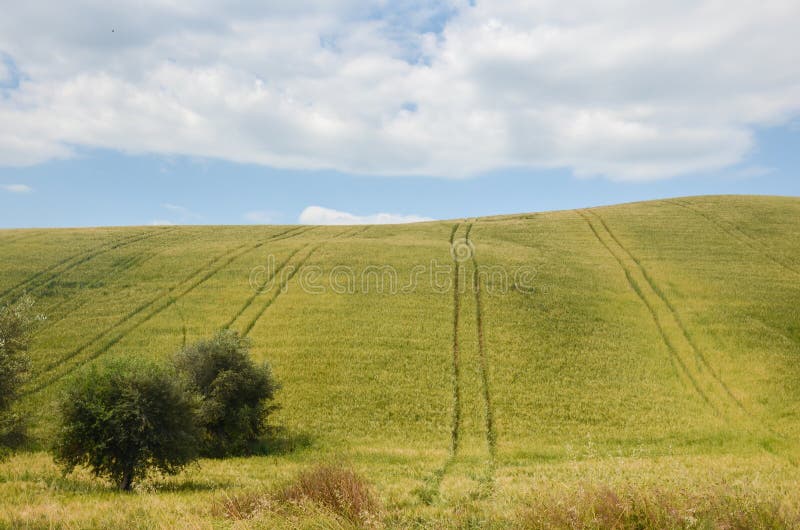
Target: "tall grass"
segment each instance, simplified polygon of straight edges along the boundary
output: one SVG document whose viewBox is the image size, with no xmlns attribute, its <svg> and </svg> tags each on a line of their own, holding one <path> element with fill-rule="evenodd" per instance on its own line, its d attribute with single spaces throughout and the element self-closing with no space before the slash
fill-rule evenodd
<svg viewBox="0 0 800 530">
<path fill-rule="evenodd" d="M 247 520 L 256 519 L 270 513 L 302 510 L 310 505 L 320 508 L 353 524 L 375 526 L 380 520 L 381 508 L 371 486 L 352 469 L 336 465 L 318 465 L 301 473 L 290 483 L 275 491 L 265 493 L 252 491 L 224 497 L 213 505 L 212 514 L 235 520 Z"/>
<path fill-rule="evenodd" d="M 661 529 L 672 528 L 747 529 L 783 529 L 800 527 L 800 514 L 782 505 L 781 499 L 765 497 L 730 486 L 717 486 L 704 491 L 697 491 L 651 488 L 628 484 L 622 487 L 613 487 L 605 485 L 588 485 L 571 492 L 561 491 L 550 492 L 525 501 L 525 507 L 519 512 L 516 524 L 523 528 L 606 529 Z"/>
</svg>

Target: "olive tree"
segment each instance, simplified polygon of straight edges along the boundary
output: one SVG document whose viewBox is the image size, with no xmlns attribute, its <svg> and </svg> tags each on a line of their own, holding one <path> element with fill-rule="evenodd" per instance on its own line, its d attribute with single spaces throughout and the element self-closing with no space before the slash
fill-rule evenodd
<svg viewBox="0 0 800 530">
<path fill-rule="evenodd" d="M 99 367 L 93 366 L 71 381 L 60 404 L 61 424 L 54 447 L 55 459 L 68 473 L 78 466 L 86 466 L 97 476 L 109 478 L 122 490 L 129 491 L 136 480 L 141 479 L 151 470 L 157 470 L 166 474 L 175 474 L 198 457 L 199 432 L 196 426 L 194 402 L 174 374 L 157 366 L 143 362 L 117 361 Z"/>
<path fill-rule="evenodd" d="M 208 340 L 200 341 L 185 348 L 176 355 L 175 364 L 178 371 L 183 375 L 189 389 L 196 393 L 199 402 L 197 422 L 202 432 L 202 453 L 206 456 L 219 457 L 247 453 L 265 432 L 267 416 L 275 408 L 271 403 L 278 386 L 267 363 L 255 364 L 249 354 L 249 341 L 233 331 L 222 330 Z"/>
<path fill-rule="evenodd" d="M 36 315 L 33 310 L 34 301 L 26 296 L 15 303 L 3 305 L 0 309 L 0 445 L 6 445 L 22 435 L 22 423 L 20 417 L 13 410 L 13 405 L 18 396 L 20 388 L 28 373 L 30 361 L 27 353 L 30 343 L 32 330 L 36 322 L 43 319 L 41 315 Z"/>
</svg>

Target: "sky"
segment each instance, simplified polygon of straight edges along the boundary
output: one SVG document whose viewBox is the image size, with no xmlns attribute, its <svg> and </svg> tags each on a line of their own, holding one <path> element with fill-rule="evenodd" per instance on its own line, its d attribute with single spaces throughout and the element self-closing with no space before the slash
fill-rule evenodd
<svg viewBox="0 0 800 530">
<path fill-rule="evenodd" d="M 296 0 L 288 2 L 130 0 L 53 3 L 32 0 L 4 4 L 0 25 L 0 228 L 166 224 L 355 223 L 407 222 L 560 209 L 698 194 L 764 194 L 800 196 L 800 61 L 796 61 L 800 4 L 794 0 L 636 2 L 625 0 L 587 1 L 412 1 Z"/>
</svg>

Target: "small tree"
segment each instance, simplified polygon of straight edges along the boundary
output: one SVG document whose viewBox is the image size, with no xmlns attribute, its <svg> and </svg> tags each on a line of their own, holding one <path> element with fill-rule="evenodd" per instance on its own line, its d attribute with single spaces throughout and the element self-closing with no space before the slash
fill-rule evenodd
<svg viewBox="0 0 800 530">
<path fill-rule="evenodd" d="M 35 323 L 44 318 L 33 313 L 33 300 L 27 296 L 13 304 L 0 307 L 0 445 L 6 445 L 17 440 L 23 435 L 22 422 L 19 416 L 13 412 L 12 407 L 18 396 L 19 390 L 27 375 L 30 362 L 27 352 L 31 337 L 31 332 Z"/>
<path fill-rule="evenodd" d="M 110 478 L 121 490 L 129 491 L 135 481 L 143 477 L 152 469 L 173 475 L 197 458 L 199 433 L 194 421 L 194 405 L 182 386 L 172 374 L 151 364 L 116 361 L 99 368 L 93 366 L 72 382 L 60 406 L 62 422 L 54 449 L 55 459 L 68 473 L 80 464 L 89 467 L 95 475 Z"/>
<path fill-rule="evenodd" d="M 212 339 L 198 342 L 184 349 L 177 354 L 175 361 L 178 371 L 184 375 L 189 387 L 197 394 L 199 401 L 198 424 L 203 433 L 202 453 L 207 456 L 218 457 L 246 453 L 265 431 L 267 416 L 275 407 L 270 404 L 278 387 L 268 364 L 256 365 L 249 357 L 249 341 L 233 331 L 224 330 L 217 333 Z"/>
</svg>

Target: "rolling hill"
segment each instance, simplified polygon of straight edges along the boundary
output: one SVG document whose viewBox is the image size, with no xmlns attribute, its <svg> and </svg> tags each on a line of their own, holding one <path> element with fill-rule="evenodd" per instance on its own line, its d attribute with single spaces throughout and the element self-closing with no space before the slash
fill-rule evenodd
<svg viewBox="0 0 800 530">
<path fill-rule="evenodd" d="M 219 522 L 206 508 L 224 490 L 235 493 L 281 482 L 308 463 L 343 458 L 373 482 L 393 524 L 427 526 L 495 522 L 559 491 L 568 499 L 592 485 L 649 487 L 693 491 L 721 484 L 796 511 L 800 432 L 800 198 L 717 196 L 663 200 L 589 209 L 401 225 L 347 226 L 188 226 L 0 231 L 0 300 L 9 302 L 28 292 L 47 318 L 34 339 L 32 374 L 20 406 L 32 422 L 33 449 L 0 465 L 0 503 L 5 523 L 45 524 L 49 521 L 100 525 L 139 515 L 144 528 L 153 512 L 166 524 L 190 521 L 198 527 Z M 269 361 L 282 385 L 273 422 L 280 431 L 270 456 L 205 462 L 179 478 L 163 479 L 168 491 L 121 498 L 84 475 L 62 477 L 42 451 L 56 426 L 56 401 L 71 375 L 97 360 L 134 355 L 166 360 L 184 344 L 205 337 L 226 326 L 251 338 L 255 357 Z"/>
</svg>

